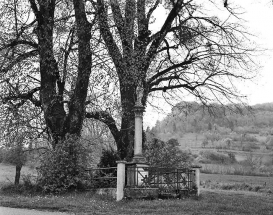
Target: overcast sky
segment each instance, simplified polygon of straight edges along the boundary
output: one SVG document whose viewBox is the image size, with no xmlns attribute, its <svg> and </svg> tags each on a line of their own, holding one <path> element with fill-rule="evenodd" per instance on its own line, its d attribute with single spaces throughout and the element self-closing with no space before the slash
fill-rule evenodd
<svg viewBox="0 0 273 215">
<path fill-rule="evenodd" d="M 269 49 L 266 52 L 266 53 L 257 58 L 257 62 L 259 62 L 262 67 L 259 72 L 259 76 L 254 79 L 253 84 L 249 83 L 249 87 L 247 89 L 243 89 L 243 93 L 247 94 L 248 98 L 249 104 L 255 104 L 260 103 L 273 102 L 273 39 L 273 24 L 272 26 L 273 18 L 273 4 L 271 0 L 239 0 L 240 5 L 244 8 L 246 12 L 243 16 L 247 23 L 249 30 L 256 36 L 255 41 L 263 48 Z"/>
<path fill-rule="evenodd" d="M 253 38 L 260 48 L 267 49 L 265 53 L 258 56 L 255 60 L 262 68 L 258 71 L 258 75 L 251 82 L 242 83 L 237 87 L 243 95 L 247 95 L 248 101 L 250 105 L 261 103 L 273 102 L 273 23 L 273 1 L 269 0 L 229 0 L 230 6 L 233 8 L 238 8 L 240 7 L 239 11 L 244 12 L 241 16 L 245 21 L 244 26 L 246 26 L 249 32 L 256 36 Z M 167 105 L 164 106 L 164 111 L 159 111 L 152 108 L 148 106 L 144 118 L 144 127 L 153 126 L 158 119 L 161 120 L 167 114 L 171 112 L 171 107 Z M 164 22 L 163 10 L 159 12 L 161 19 L 157 17 L 157 22 Z"/>
</svg>

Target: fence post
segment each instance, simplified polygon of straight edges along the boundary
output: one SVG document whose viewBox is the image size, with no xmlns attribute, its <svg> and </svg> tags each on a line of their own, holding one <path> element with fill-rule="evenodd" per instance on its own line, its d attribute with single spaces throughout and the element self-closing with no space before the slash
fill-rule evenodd
<svg viewBox="0 0 273 215">
<path fill-rule="evenodd" d="M 123 199 L 124 195 L 125 178 L 125 167 L 126 161 L 118 161 L 116 162 L 117 164 L 117 188 L 116 197 L 116 201 L 119 201 Z"/>
<path fill-rule="evenodd" d="M 201 195 L 200 194 L 200 170 L 201 166 L 193 166 L 192 169 L 195 170 L 195 183 L 197 190 L 197 196 Z"/>
</svg>

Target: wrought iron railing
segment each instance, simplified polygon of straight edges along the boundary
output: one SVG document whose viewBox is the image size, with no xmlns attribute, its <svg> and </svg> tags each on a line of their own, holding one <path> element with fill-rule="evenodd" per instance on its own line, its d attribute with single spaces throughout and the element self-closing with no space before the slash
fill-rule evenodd
<svg viewBox="0 0 273 215">
<path fill-rule="evenodd" d="M 117 180 L 117 167 L 110 167 L 106 168 L 98 168 L 86 169 L 87 175 L 87 180 L 88 187 L 93 188 L 116 188 Z"/>
<path fill-rule="evenodd" d="M 196 191 L 196 187 L 194 178 L 195 176 L 195 170 L 191 169 L 169 168 L 147 167 L 143 167 L 127 166 L 126 170 L 126 187 L 133 188 L 158 188 L 161 194 L 168 193 L 172 193 L 181 194 L 182 192 L 186 194 L 193 193 Z"/>
</svg>

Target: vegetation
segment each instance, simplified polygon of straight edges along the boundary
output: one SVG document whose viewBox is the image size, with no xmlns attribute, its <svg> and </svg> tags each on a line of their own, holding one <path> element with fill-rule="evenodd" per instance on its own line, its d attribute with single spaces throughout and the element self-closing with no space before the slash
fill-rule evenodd
<svg viewBox="0 0 273 215">
<path fill-rule="evenodd" d="M 15 181 L 13 182 L 17 185 L 19 184 L 21 171 L 23 165 L 26 163 L 27 159 L 26 153 L 24 152 L 24 148 L 22 144 L 18 144 L 17 146 L 13 147 L 7 151 L 4 160 L 4 162 L 6 162 L 15 166 L 16 168 Z"/>
<path fill-rule="evenodd" d="M 224 99 L 228 101 L 238 99 L 238 94 L 232 84 L 232 80 L 249 78 L 256 65 L 250 65 L 254 48 L 249 46 L 248 35 L 240 23 L 233 23 L 229 13 L 235 13 L 230 5 L 212 1 L 207 5 L 200 5 L 198 1 L 168 0 L 164 1 L 128 0 L 123 2 L 98 0 L 94 1 L 75 0 L 71 1 L 48 1 L 20 0 L 4 2 L 0 4 L 1 24 L 0 60 L 1 64 L 1 118 L 6 119 L 3 127 L 5 131 L 14 120 L 20 118 L 26 127 L 36 130 L 37 136 L 44 135 L 54 148 L 65 140 L 67 134 L 81 136 L 84 118 L 90 118 L 99 120 L 107 125 L 116 143 L 120 158 L 130 160 L 133 155 L 132 151 L 134 128 L 134 118 L 133 109 L 139 94 L 141 104 L 145 106 L 151 96 L 157 96 L 162 92 L 167 96 L 188 92 L 207 104 L 213 100 Z M 164 23 L 152 33 L 155 12 L 164 7 L 166 14 Z M 219 11 L 219 6 L 226 11 L 226 18 L 217 17 L 214 11 Z M 208 12 L 207 7 L 215 8 Z"/>
<path fill-rule="evenodd" d="M 157 138 L 166 141 L 171 137 L 177 139 L 181 149 L 188 148 L 196 157 L 195 161 L 203 165 L 202 171 L 208 173 L 232 174 L 249 175 L 262 175 L 266 176 L 273 175 L 273 153 L 271 145 L 272 135 L 271 136 L 273 117 L 273 104 L 262 104 L 247 108 L 242 106 L 239 110 L 233 105 L 221 106 L 213 103 L 211 106 L 206 106 L 193 102 L 181 102 L 172 108 L 172 112 L 164 119 L 156 123 L 155 127 L 147 129 Z"/>
<path fill-rule="evenodd" d="M 1 192 L 0 199 L 0 205 L 5 206 L 36 209 L 69 212 L 80 214 L 149 214 L 153 215 L 164 214 L 206 214 L 235 214 L 266 215 L 271 214 L 273 207 L 272 205 L 273 197 L 269 195 L 265 196 L 257 193 L 243 192 L 236 192 L 236 193 L 214 190 L 216 191 L 203 191 L 201 196 L 198 200 L 194 199 L 172 200 L 144 200 L 126 200 L 119 202 L 105 197 L 95 196 L 91 193 L 69 193 L 64 195 L 52 196 L 36 195 L 32 196 L 22 195 L 11 195 Z"/>
<path fill-rule="evenodd" d="M 229 154 L 231 155 L 229 156 L 223 153 L 214 152 L 210 151 L 201 151 L 199 152 L 200 156 L 198 162 L 201 163 L 214 163 L 227 164 L 231 164 L 236 162 L 235 157 L 234 158 L 233 154 Z"/>
<path fill-rule="evenodd" d="M 184 168 L 191 166 L 193 159 L 193 157 L 191 153 L 186 151 L 182 151 L 179 147 L 178 148 L 179 144 L 176 139 L 171 139 L 166 142 L 160 140 L 155 138 L 149 139 L 145 146 L 144 155 L 147 160 L 147 161 L 151 166 L 164 167 L 171 168 L 169 167 Z"/>
<path fill-rule="evenodd" d="M 254 176 L 234 175 L 230 174 L 209 174 L 201 173 L 201 187 L 203 188 L 212 189 L 210 188 L 218 189 L 222 189 L 222 184 L 224 188 L 227 184 L 230 188 L 230 189 L 235 190 L 241 188 L 239 187 L 247 189 L 248 186 L 250 190 L 251 191 L 255 191 L 254 187 L 260 187 L 259 192 L 268 193 L 270 193 L 269 194 L 273 192 L 273 183 L 272 176 L 270 177 Z"/>
<path fill-rule="evenodd" d="M 248 108 L 241 106 L 240 109 L 232 105 L 221 106 L 213 103 L 211 106 L 206 106 L 193 102 L 179 102 L 172 108 L 172 112 L 163 120 L 157 122 L 155 126 L 151 130 L 155 135 L 164 137 L 165 134 L 166 138 L 170 136 L 176 137 L 188 133 L 201 133 L 204 135 L 203 139 L 207 140 L 211 145 L 220 140 L 225 140 L 229 138 L 233 147 L 241 148 L 244 144 L 261 142 L 266 145 L 270 138 L 266 138 L 260 139 L 259 136 L 270 137 L 273 125 L 273 104 L 262 104 L 253 106 Z M 228 149 L 228 141 L 226 146 Z"/>
<path fill-rule="evenodd" d="M 41 188 L 44 192 L 57 193 L 63 192 L 71 190 L 82 189 L 86 178 L 86 167 L 87 154 L 81 143 L 77 142 L 77 138 L 71 136 L 62 144 L 57 145 L 55 150 L 45 153 L 41 161 L 39 168 L 37 168 L 38 176 L 37 186 Z"/>
</svg>

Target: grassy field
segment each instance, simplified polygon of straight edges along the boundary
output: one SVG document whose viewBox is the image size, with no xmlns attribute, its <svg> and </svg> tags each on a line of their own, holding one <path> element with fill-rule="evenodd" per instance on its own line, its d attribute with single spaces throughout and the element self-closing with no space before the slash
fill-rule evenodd
<svg viewBox="0 0 273 215">
<path fill-rule="evenodd" d="M 70 212 L 78 215 L 83 214 L 98 214 L 113 215 L 117 214 L 121 215 L 126 214 L 164 215 L 197 214 L 228 214 L 269 215 L 273 215 L 273 196 L 255 193 L 216 191 L 207 190 L 202 192 L 200 199 L 193 199 L 189 198 L 185 199 L 163 200 L 124 200 L 120 202 L 115 201 L 106 197 L 95 196 L 90 193 L 73 193 L 60 196 L 29 196 L 9 195 L 0 193 L 0 205 L 2 206 L 26 208 L 57 211 Z"/>
<path fill-rule="evenodd" d="M 255 187 L 259 186 L 261 188 L 258 192 L 269 192 L 273 193 L 273 177 L 267 177 L 251 176 L 231 175 L 211 174 L 207 174 L 201 173 L 200 175 L 201 185 L 203 185 L 203 187 L 207 187 L 205 185 L 210 183 L 206 183 L 209 182 L 212 184 L 218 184 L 216 183 L 223 184 L 227 184 L 232 185 L 236 184 L 240 185 L 245 184 L 249 185 L 254 188 Z"/>
<path fill-rule="evenodd" d="M 161 215 L 166 214 L 170 215 L 191 214 L 246 214 L 273 215 L 273 194 L 255 192 L 233 191 L 202 189 L 200 199 L 191 198 L 167 200 L 125 200 L 118 202 L 108 197 L 93 195 L 91 192 L 71 193 L 60 195 L 22 194 L 0 191 L 0 206 L 56 211 L 70 212 L 78 215 L 85 214 L 103 214 L 107 215 L 117 214 L 121 215 L 126 214 L 142 214 Z M 260 185 L 266 181 L 267 186 L 273 187 L 273 178 L 246 176 L 234 176 L 207 174 L 201 174 L 201 180 L 211 180 L 230 183 L 241 183 L 245 182 Z M 14 166 L 0 164 L 0 184 L 7 184 L 9 180 L 13 182 L 14 174 Z M 24 174 L 33 173 L 33 170 L 25 167 L 23 171 Z"/>
<path fill-rule="evenodd" d="M 7 164 L 0 163 L 0 188 L 2 183 L 3 184 L 6 183 L 11 182 L 13 183 L 15 179 L 15 166 L 14 166 Z M 35 174 L 35 170 L 33 169 L 28 168 L 30 167 L 23 166 L 21 171 L 21 175 Z M 21 178 L 22 180 L 22 177 Z"/>
</svg>

